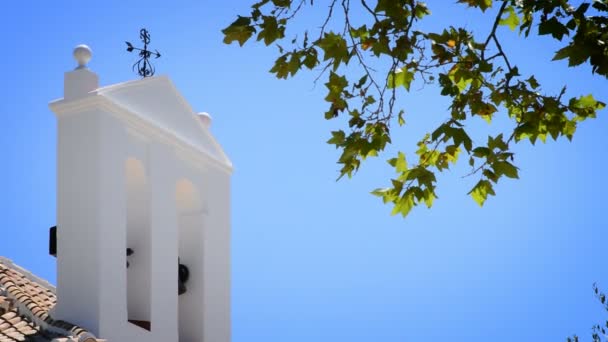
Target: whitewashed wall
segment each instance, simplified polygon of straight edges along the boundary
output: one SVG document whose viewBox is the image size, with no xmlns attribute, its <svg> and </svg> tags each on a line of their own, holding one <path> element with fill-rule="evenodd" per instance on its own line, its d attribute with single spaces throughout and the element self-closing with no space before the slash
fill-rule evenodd
<svg viewBox="0 0 608 342">
<path fill-rule="evenodd" d="M 231 164 L 212 137 L 167 78 L 152 78 L 83 92 L 81 80 L 91 87 L 92 73 L 86 69 L 66 73 L 66 98 L 50 104 L 58 119 L 58 223 L 57 304 L 52 317 L 72 322 L 111 342 L 132 341 L 230 342 L 230 184 Z M 188 292 L 177 298 L 177 258 L 190 269 L 190 278 L 186 285 Z M 129 323 L 128 319 L 151 321 L 151 332 Z M 126 247 L 134 249 L 127 269 Z"/>
</svg>

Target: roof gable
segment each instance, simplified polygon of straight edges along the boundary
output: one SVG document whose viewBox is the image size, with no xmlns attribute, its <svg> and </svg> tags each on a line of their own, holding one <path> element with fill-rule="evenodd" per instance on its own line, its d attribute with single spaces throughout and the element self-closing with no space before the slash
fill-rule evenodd
<svg viewBox="0 0 608 342">
<path fill-rule="evenodd" d="M 191 107 L 181 95 L 167 76 L 145 78 L 140 80 L 127 82 L 97 89 L 97 94 L 145 120 L 167 131 L 181 140 L 223 164 L 231 168 L 231 163 L 219 144 L 205 127 Z"/>
</svg>

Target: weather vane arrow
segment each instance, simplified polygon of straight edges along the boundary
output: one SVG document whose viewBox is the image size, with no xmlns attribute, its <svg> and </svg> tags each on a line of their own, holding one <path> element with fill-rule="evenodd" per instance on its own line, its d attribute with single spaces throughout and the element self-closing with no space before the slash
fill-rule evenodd
<svg viewBox="0 0 608 342">
<path fill-rule="evenodd" d="M 144 44 L 143 49 L 135 47 L 129 42 L 125 42 L 127 45 L 127 52 L 139 51 L 139 55 L 140 59 L 135 63 L 134 63 L 132 68 L 133 70 L 137 69 L 137 73 L 141 76 L 145 78 L 146 77 L 153 76 L 155 72 L 155 68 L 154 67 L 149 60 L 151 57 L 160 58 L 161 54 L 156 49 L 153 51 L 148 50 L 148 45 L 150 42 L 150 35 L 148 31 L 144 27 L 140 31 L 140 38 Z"/>
</svg>

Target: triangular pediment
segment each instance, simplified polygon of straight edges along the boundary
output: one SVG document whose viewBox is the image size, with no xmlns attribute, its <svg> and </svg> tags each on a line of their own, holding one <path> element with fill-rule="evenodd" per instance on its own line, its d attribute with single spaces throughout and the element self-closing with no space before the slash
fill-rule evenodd
<svg viewBox="0 0 608 342">
<path fill-rule="evenodd" d="M 180 94 L 169 78 L 165 76 L 145 78 L 140 80 L 123 83 L 98 89 L 97 94 L 102 96 L 121 107 L 163 130 L 227 166 L 232 168 L 232 165 L 219 144 L 204 125 L 192 108 Z"/>
</svg>

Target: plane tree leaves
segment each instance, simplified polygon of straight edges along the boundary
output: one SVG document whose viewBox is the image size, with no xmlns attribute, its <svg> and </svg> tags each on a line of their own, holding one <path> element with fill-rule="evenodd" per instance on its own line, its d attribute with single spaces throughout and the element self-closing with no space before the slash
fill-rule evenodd
<svg viewBox="0 0 608 342">
<path fill-rule="evenodd" d="M 592 342 L 599 342 L 606 341 L 606 336 L 608 336 L 608 320 L 605 320 L 603 323 L 594 325 L 592 327 Z M 593 291 L 596 298 L 604 310 L 604 311 L 608 311 L 608 298 L 606 294 L 598 288 L 597 284 L 593 283 Z M 570 336 L 565 340 L 568 342 L 577 342 L 581 341 L 577 335 Z"/>
<path fill-rule="evenodd" d="M 459 3 L 467 4 L 468 6 L 473 7 L 477 7 L 481 9 L 481 10 L 485 12 L 486 10 L 492 6 L 493 0 L 458 0 Z"/>
<path fill-rule="evenodd" d="M 540 35 L 549 35 L 560 41 L 566 36 L 571 37 L 566 45 L 556 52 L 554 60 L 568 59 L 568 66 L 577 66 L 588 62 L 592 67 L 592 72 L 608 78 L 608 0 L 581 1 L 563 1 L 524 1 L 521 10 L 524 20 L 521 26 L 523 32 L 529 33 L 535 20 L 539 20 L 538 30 Z"/>
<path fill-rule="evenodd" d="M 409 91 L 411 83 L 414 78 L 413 72 L 406 70 L 398 69 L 393 73 L 389 74 L 388 79 L 388 88 L 390 89 L 394 88 L 403 87 Z"/>
<path fill-rule="evenodd" d="M 551 17 L 553 18 L 542 21 L 539 25 L 539 35 L 543 35 L 550 34 L 556 39 L 561 40 L 564 36 L 569 34 L 569 31 L 567 27 L 559 21 L 556 17 Z"/>
<path fill-rule="evenodd" d="M 333 63 L 333 67 L 334 71 L 343 63 L 347 64 L 350 58 L 350 55 L 348 50 L 347 43 L 343 36 L 339 34 L 333 32 L 329 32 L 316 42 L 316 45 L 322 49 L 324 53 L 324 60 L 331 60 Z"/>
<path fill-rule="evenodd" d="M 392 140 L 392 134 L 400 134 L 396 128 L 406 125 L 407 114 L 399 99 L 414 88 L 433 85 L 439 96 L 446 96 L 451 102 L 444 115 L 447 119 L 430 132 L 423 134 L 412 154 L 400 152 L 386 158 L 396 175 L 386 185 L 371 192 L 392 206 L 392 214 L 406 216 L 418 205 L 432 206 L 437 198 L 437 173 L 449 171 L 463 156 L 471 170 L 466 176 L 475 178 L 468 195 L 480 206 L 496 194 L 495 185 L 503 179 L 517 179 L 521 175 L 512 146 L 522 141 L 537 142 L 565 138 L 571 140 L 579 124 L 596 116 L 606 105 L 591 94 L 567 98 L 565 86 L 559 93 L 545 93 L 540 78 L 512 63 L 500 40 L 501 35 L 518 31 L 522 40 L 532 34 L 558 41 L 560 45 L 553 58 L 557 67 L 571 67 L 588 64 L 596 77 L 608 78 L 608 0 L 581 1 L 567 0 L 552 1 L 504 0 L 460 0 L 449 6 L 463 6 L 481 10 L 477 14 L 491 23 L 487 32 L 472 32 L 465 27 L 457 27 L 448 22 L 438 31 L 425 31 L 421 22 L 433 20 L 431 10 L 424 2 L 416 0 L 262 0 L 252 4 L 249 15 L 241 15 L 222 31 L 226 44 L 256 41 L 277 48 L 278 54 L 270 70 L 278 79 L 287 79 L 301 72 L 313 71 L 325 86 L 327 108 L 323 115 L 328 120 L 339 120 L 344 126 L 331 132 L 328 142 L 338 149 L 338 178 L 354 176 L 367 158 L 380 156 Z M 467 130 L 467 123 L 475 119 L 491 123 L 498 116 L 507 116 L 514 125 L 486 138 Z M 298 18 L 321 13 L 317 26 L 303 30 L 296 22 Z"/>
<path fill-rule="evenodd" d="M 473 188 L 469 193 L 475 201 L 479 206 L 483 206 L 489 195 L 495 196 L 492 184 L 487 180 L 480 180 Z"/>
<path fill-rule="evenodd" d="M 499 24 L 508 26 L 511 30 L 515 30 L 518 26 L 520 24 L 520 20 L 518 15 L 517 15 L 513 6 L 507 6 L 505 10 L 507 14 L 506 16 L 499 20 Z M 539 34 L 542 34 L 540 28 L 539 26 Z"/>
<path fill-rule="evenodd" d="M 237 41 L 241 47 L 256 31 L 251 24 L 251 18 L 239 16 L 230 26 L 223 30 L 224 35 L 224 43 L 229 44 L 233 42 L 233 41 Z"/>
</svg>

